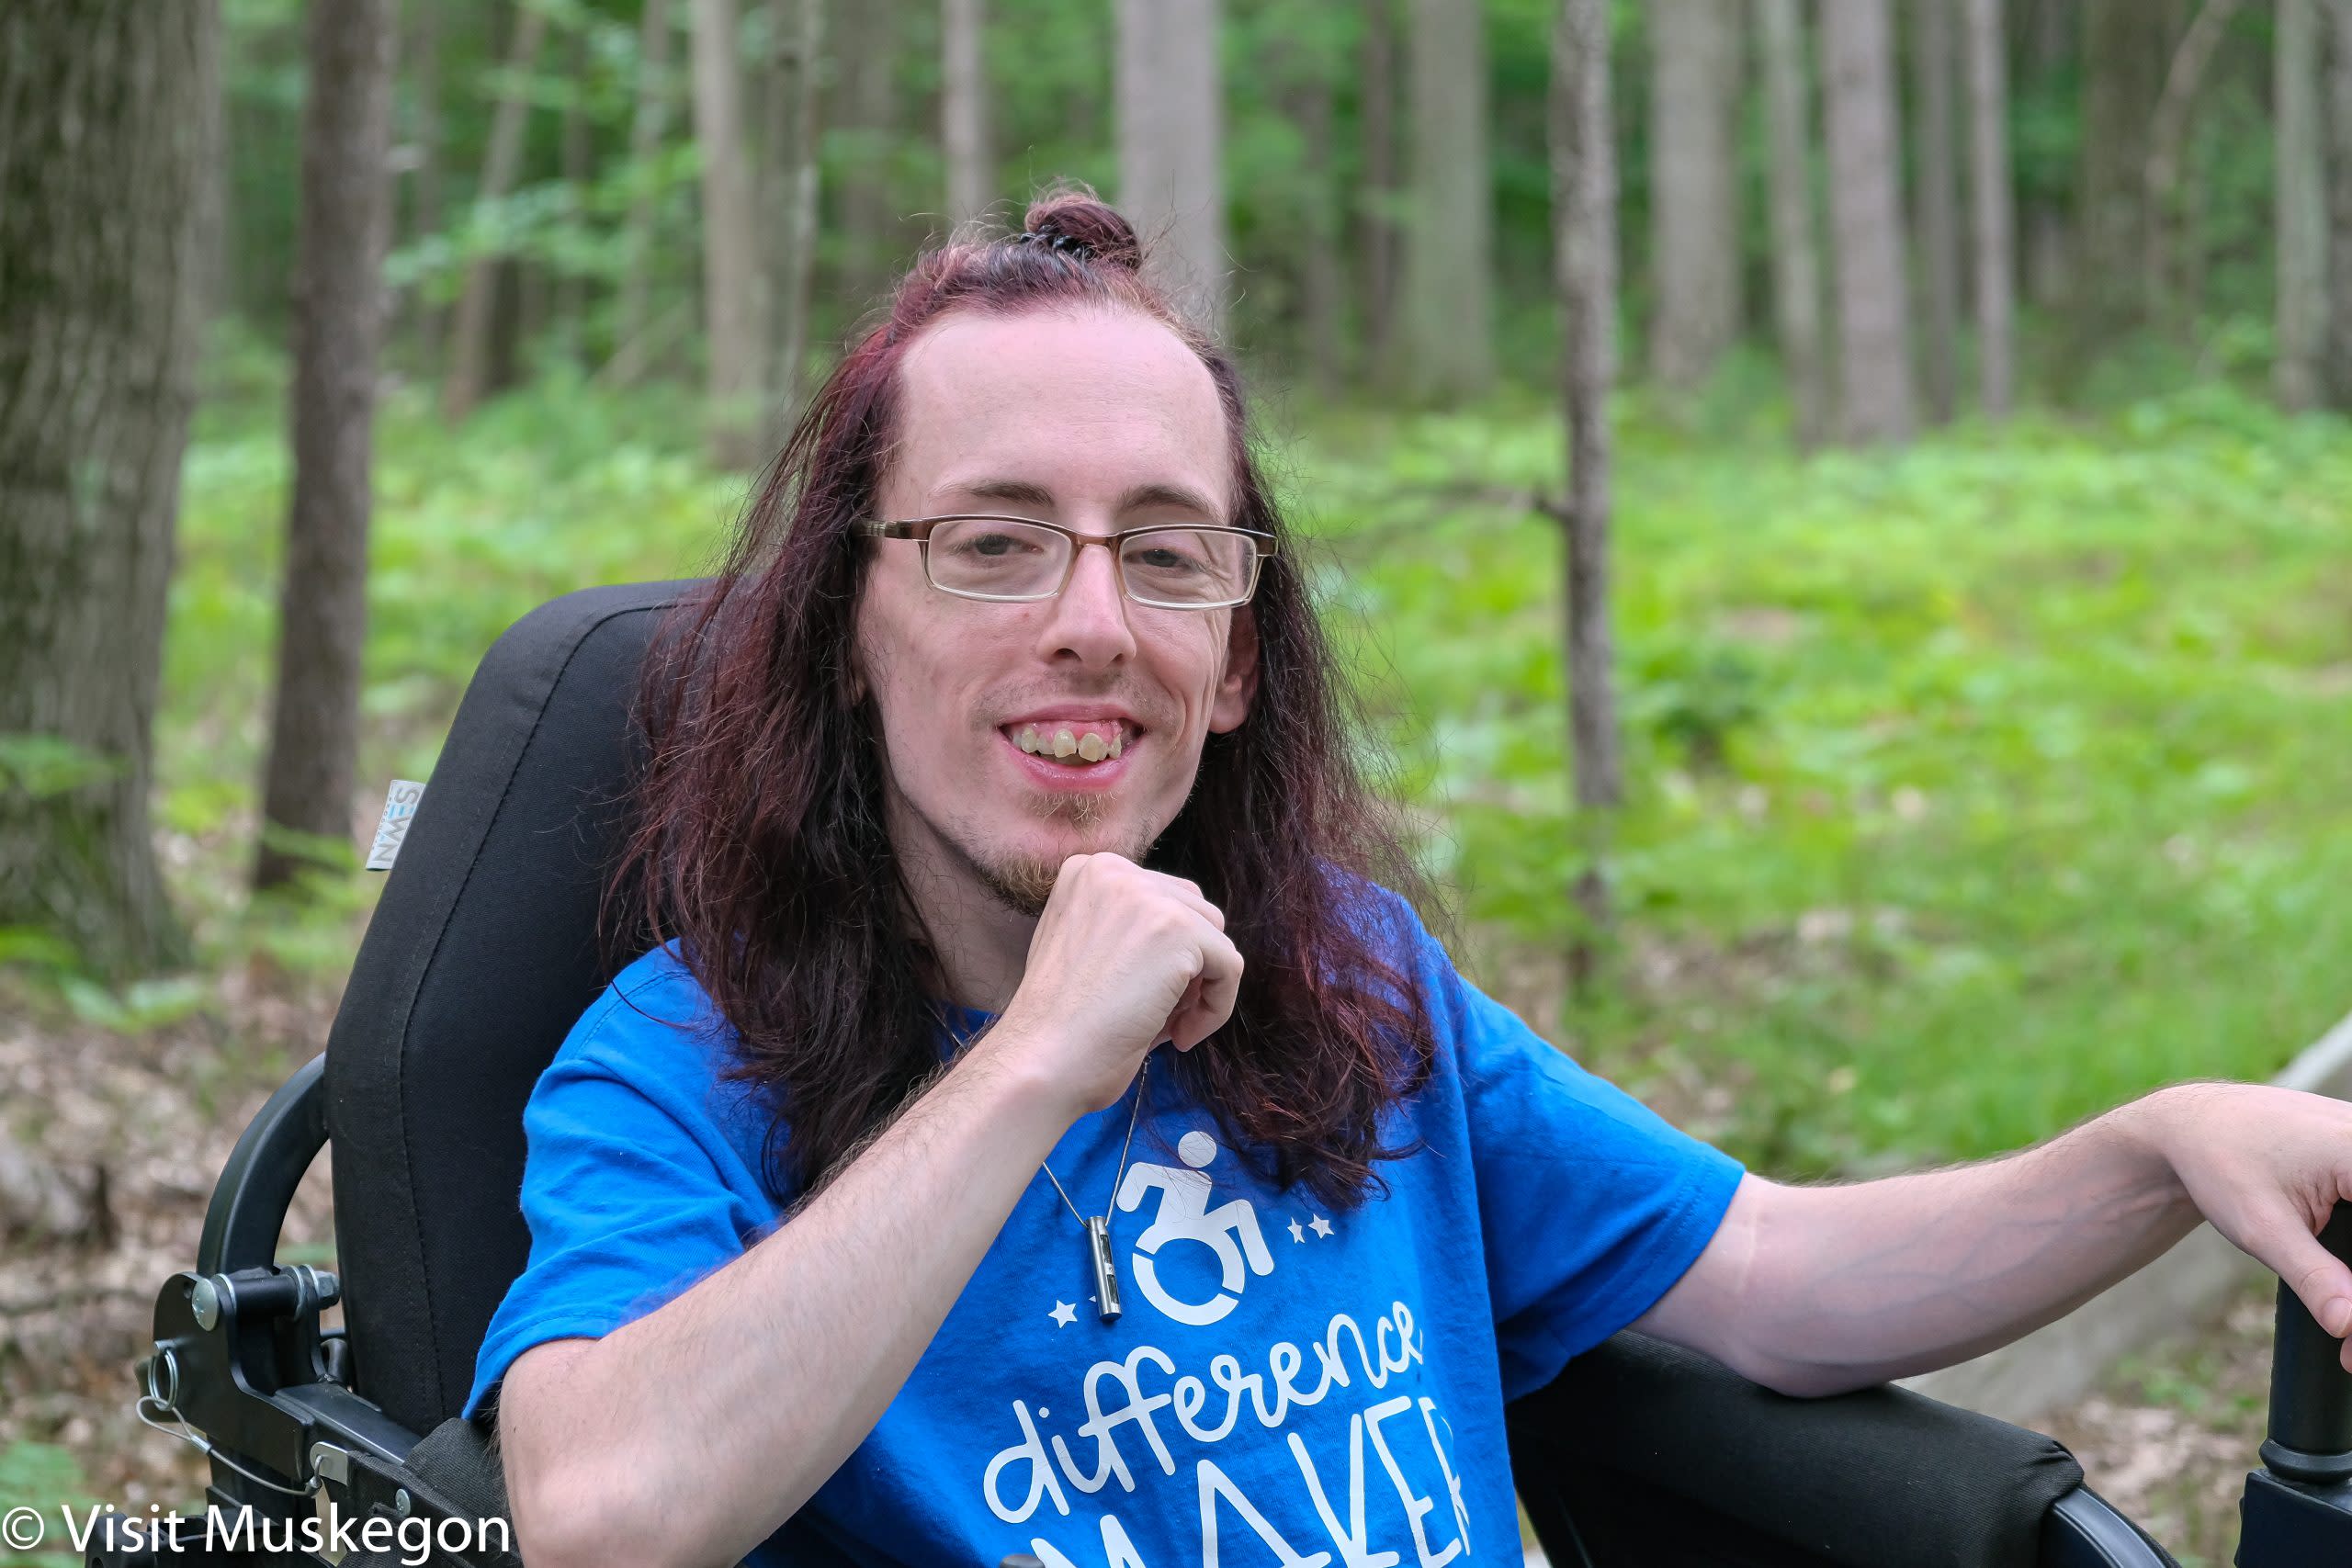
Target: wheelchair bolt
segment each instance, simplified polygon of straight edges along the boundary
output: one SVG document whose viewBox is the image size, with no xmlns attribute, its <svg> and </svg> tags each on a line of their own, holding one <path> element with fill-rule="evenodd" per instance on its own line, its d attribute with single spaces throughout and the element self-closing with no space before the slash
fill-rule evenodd
<svg viewBox="0 0 2352 1568">
<path fill-rule="evenodd" d="M 393 1500 L 395 1513 L 404 1517 L 410 1514 L 412 1507 L 412 1499 L 406 1488 L 398 1488 Z"/>
<path fill-rule="evenodd" d="M 220 1318 L 219 1291 L 212 1279 L 208 1277 L 198 1280 L 191 1291 L 190 1303 L 193 1314 L 199 1328 L 209 1331 L 215 1327 Z"/>
</svg>

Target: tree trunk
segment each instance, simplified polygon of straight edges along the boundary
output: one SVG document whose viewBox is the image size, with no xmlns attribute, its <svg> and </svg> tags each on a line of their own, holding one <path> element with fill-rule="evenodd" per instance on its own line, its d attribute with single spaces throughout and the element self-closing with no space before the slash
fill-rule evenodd
<svg viewBox="0 0 2352 1568">
<path fill-rule="evenodd" d="M 195 390 L 204 247 L 220 156 L 219 6 L 208 0 L 156 6 L 144 0 L 17 0 L 0 8 L 0 922 L 55 932 L 89 968 L 119 975 L 171 964 L 185 955 L 150 840 L 151 749 L 183 454 Z M 40 754 L 69 750 L 97 767 L 41 769 Z"/>
<path fill-rule="evenodd" d="M 693 0 L 693 89 L 695 133 L 700 147 L 708 438 L 713 460 L 725 467 L 744 468 L 758 460 L 758 398 L 764 347 L 759 319 L 758 216 L 753 206 L 752 175 L 747 162 L 736 0 Z"/>
<path fill-rule="evenodd" d="M 454 326 L 443 400 L 444 416 L 454 423 L 466 419 L 490 389 L 492 321 L 501 257 L 481 254 L 468 262 Z M 510 83 L 496 105 L 476 204 L 501 201 L 513 188 L 520 172 L 529 104 L 520 84 L 533 67 L 545 37 L 548 16 L 530 0 L 522 0 L 506 61 Z"/>
<path fill-rule="evenodd" d="M 304 866 L 348 870 L 347 856 L 285 836 L 286 829 L 347 851 L 351 840 L 365 625 L 368 540 L 371 506 L 372 424 L 383 306 L 382 265 L 389 227 L 390 187 L 386 164 L 392 75 L 393 0 L 310 0 L 308 93 L 304 114 L 301 209 L 295 297 L 289 419 L 294 464 L 286 570 L 282 586 L 276 697 L 263 792 L 263 837 L 254 873 L 257 891 L 287 884 Z"/>
<path fill-rule="evenodd" d="M 1412 216 L 1406 238 L 1402 298 L 1410 391 L 1424 401 L 1450 401 L 1483 394 L 1495 376 L 1490 299 L 1492 255 L 1491 173 L 1487 139 L 1487 72 L 1482 8 L 1477 0 L 1410 0 L 1410 45 L 1408 81 L 1411 122 Z"/>
<path fill-rule="evenodd" d="M 1905 267 L 1897 173 L 1900 160 L 1889 0 L 1821 0 L 1831 206 L 1840 356 L 1841 435 L 1857 444 L 1907 441 L 1915 428 L 1913 379 L 1906 330 Z"/>
<path fill-rule="evenodd" d="M 2006 420 L 2013 407 L 2015 371 L 2015 195 L 2007 137 L 2007 65 L 2001 0 L 1965 0 L 1964 33 L 1967 62 L 1975 323 L 1981 407 L 1987 420 Z"/>
<path fill-rule="evenodd" d="M 1740 85 L 1740 8 L 1719 0 L 1650 0 L 1653 77 L 1650 99 L 1651 164 L 1651 264 L 1657 298 L 1650 339 L 1650 373 L 1666 392 L 1688 397 L 1711 377 L 1737 336 L 1740 323 L 1740 276 L 1734 130 Z"/>
<path fill-rule="evenodd" d="M 1359 249 L 1363 258 L 1365 365 L 1377 381 L 1392 381 L 1397 284 L 1401 248 L 1396 209 L 1399 198 L 1396 149 L 1396 50 L 1395 0 L 1363 0 L 1363 32 L 1361 127 L 1363 194 L 1359 214 Z"/>
<path fill-rule="evenodd" d="M 986 0 L 944 0 L 942 18 L 943 37 L 942 135 L 946 164 L 950 222 L 964 222 L 983 213 L 995 197 L 995 178 L 989 128 L 989 97 L 984 54 Z"/>
<path fill-rule="evenodd" d="M 1928 418 L 1937 424 L 1950 422 L 1957 401 L 1960 276 L 1957 157 L 1954 144 L 1952 88 L 1955 62 L 1952 9 L 1958 0 L 1914 0 L 1915 35 L 1913 40 L 1918 149 L 1916 225 L 1920 251 L 1920 281 L 1925 297 L 1923 379 Z"/>
<path fill-rule="evenodd" d="M 2144 292 L 2150 314 L 2162 323 L 2184 322 L 2194 316 L 2196 300 L 2184 277 L 2199 270 L 2182 254 L 2187 237 L 2178 197 L 2192 106 L 2202 76 L 2242 0 L 2206 0 L 2174 54 L 2149 128 L 2143 197 L 2149 225 L 2144 254 Z"/>
<path fill-rule="evenodd" d="M 2327 322 L 2326 197 L 2324 162 L 2319 50 L 2322 42 L 2317 0 L 2279 0 L 2276 38 L 2276 193 L 2278 231 L 2275 393 L 2281 406 L 2293 412 L 2312 409 L 2321 402 Z"/>
<path fill-rule="evenodd" d="M 1773 243 L 1771 254 L 1776 324 L 1794 408 L 1798 443 L 1808 450 L 1826 438 L 1828 401 L 1824 361 L 1820 269 L 1812 177 L 1813 146 L 1803 20 L 1798 0 L 1759 0 L 1759 59 L 1763 76 L 1769 136 L 1768 183 Z"/>
<path fill-rule="evenodd" d="M 1610 919 L 1606 861 L 1608 820 L 1623 795 L 1609 596 L 1609 536 L 1611 519 L 1610 396 L 1615 376 L 1617 180 L 1611 102 L 1607 0 L 1561 0 L 1553 39 L 1550 119 L 1555 263 L 1564 332 L 1564 388 L 1567 431 L 1566 626 L 1573 786 L 1585 837 L 1586 863 L 1572 891 L 1589 926 L 1571 952 L 1571 973 L 1581 980 L 1591 973 L 1594 933 Z"/>
<path fill-rule="evenodd" d="M 2144 289 L 2132 286 L 2143 276 L 2149 230 L 2144 175 L 2151 128 L 2171 60 L 2175 32 L 2166 6 L 2147 0 L 2085 0 L 2084 91 L 2082 145 L 2082 265 L 2075 273 L 2070 322 L 2075 338 L 2070 362 L 2083 364 L 2113 337 L 2144 320 Z"/>
<path fill-rule="evenodd" d="M 774 55 L 767 88 L 763 207 L 769 241 L 766 319 L 771 342 L 765 385 L 769 422 L 767 451 L 780 447 L 797 412 L 806 355 L 810 284 L 817 237 L 819 101 L 817 75 L 822 43 L 822 0 L 771 0 L 769 19 Z"/>
<path fill-rule="evenodd" d="M 667 0 L 643 0 L 639 45 L 639 73 L 629 151 L 633 189 L 626 220 L 624 276 L 613 358 L 607 366 L 626 368 L 626 375 L 616 370 L 616 379 L 630 381 L 645 361 L 644 341 L 650 327 L 655 194 L 650 169 L 666 136 L 672 89 L 670 78 L 671 16 Z"/>
<path fill-rule="evenodd" d="M 2329 361 L 2331 398 L 2335 407 L 2352 411 L 2352 0 L 2330 0 L 2331 46 L 2328 96 L 2331 134 L 2330 339 Z"/>
<path fill-rule="evenodd" d="M 852 134 L 838 192 L 844 254 L 840 279 L 840 294 L 853 310 L 863 307 L 885 285 L 894 260 L 896 224 L 892 202 L 891 152 L 897 130 L 896 52 L 899 32 L 899 0 L 859 0 L 841 10 L 842 110 L 836 117 Z"/>
<path fill-rule="evenodd" d="M 1197 320 L 1220 338 L 1225 334 L 1228 288 L 1222 163 L 1222 104 L 1218 62 L 1219 0 L 1117 0 L 1117 97 L 1120 204 L 1144 243 L 1149 269 L 1173 288 Z"/>
</svg>

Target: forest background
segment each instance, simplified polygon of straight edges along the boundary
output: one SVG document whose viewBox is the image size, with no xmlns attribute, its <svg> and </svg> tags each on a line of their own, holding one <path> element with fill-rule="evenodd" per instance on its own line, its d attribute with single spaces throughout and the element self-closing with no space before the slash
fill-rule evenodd
<svg viewBox="0 0 2352 1568">
<path fill-rule="evenodd" d="M 0 25 L 0 1488 L 170 1489 L 186 1461 L 119 1417 L 147 1302 L 191 1247 L 204 1192 L 255 1099 L 315 1051 L 380 879 L 356 869 L 391 778 L 424 779 L 480 654 L 516 615 L 571 588 L 704 571 L 779 431 L 899 267 L 960 220 L 1006 224 L 1051 179 L 1084 179 L 1127 211 L 1244 361 L 1277 479 L 1421 854 L 1453 899 L 1471 970 L 1578 1058 L 1773 1176 L 1851 1177 L 2009 1149 L 2166 1080 L 2271 1075 L 2352 1001 L 2352 0 L 222 0 L 144 28 L 33 2 Z M 320 1177 L 293 1251 L 333 1255 Z"/>
</svg>

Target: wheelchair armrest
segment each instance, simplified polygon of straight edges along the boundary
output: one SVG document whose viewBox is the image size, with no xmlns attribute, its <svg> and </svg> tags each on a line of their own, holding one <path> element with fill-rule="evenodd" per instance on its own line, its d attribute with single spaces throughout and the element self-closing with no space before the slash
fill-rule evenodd
<svg viewBox="0 0 2352 1568">
<path fill-rule="evenodd" d="M 2141 1556 L 2064 1555 L 2087 1529 L 2112 1522 L 2138 1535 L 2083 1487 L 2081 1468 L 2055 1439 L 1888 1386 L 1822 1399 L 1792 1399 L 1762 1388 L 1701 1355 L 1629 1332 L 1571 1361 L 1554 1383 L 1512 1404 L 1506 1415 L 1521 1495 L 1555 1563 L 1578 1564 L 1580 1548 L 1598 1568 L 1612 1563 L 1739 1561 L 1769 1568 L 1826 1564 L 1868 1568 L 1892 1563 L 1991 1568 L 2038 1562 L 2084 1568 L 2159 1568 L 2171 1561 L 2141 1539 Z M 2052 1521 L 2052 1506 L 2070 1495 L 2086 1498 Z"/>
</svg>

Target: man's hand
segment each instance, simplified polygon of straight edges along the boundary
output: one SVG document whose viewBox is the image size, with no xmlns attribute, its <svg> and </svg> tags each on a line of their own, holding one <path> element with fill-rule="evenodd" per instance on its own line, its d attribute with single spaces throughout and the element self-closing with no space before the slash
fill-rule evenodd
<svg viewBox="0 0 2352 1568">
<path fill-rule="evenodd" d="M 2178 1086 L 2150 1096 L 2132 1108 L 2205 1219 L 2234 1245 L 2278 1273 L 2327 1332 L 2343 1339 L 2352 1328 L 2352 1271 L 2314 1239 L 2340 1201 L 2352 1200 L 2352 1105 L 2319 1095 L 2267 1086 L 2213 1083 Z M 2344 1363 L 2352 1371 L 2352 1346 L 2346 1347 Z"/>
<path fill-rule="evenodd" d="M 993 1049 L 1019 1051 L 1054 1083 L 1068 1085 L 1084 1114 L 1115 1104 L 1133 1082 L 1143 1056 L 1162 1040 L 1186 1051 L 1222 1026 L 1235 1008 L 1243 964 L 1239 953 L 1224 933 L 1224 916 L 1192 882 L 1147 870 L 1108 852 L 1073 856 L 1065 862 L 1032 940 L 1022 983 L 987 1042 Z"/>
</svg>

